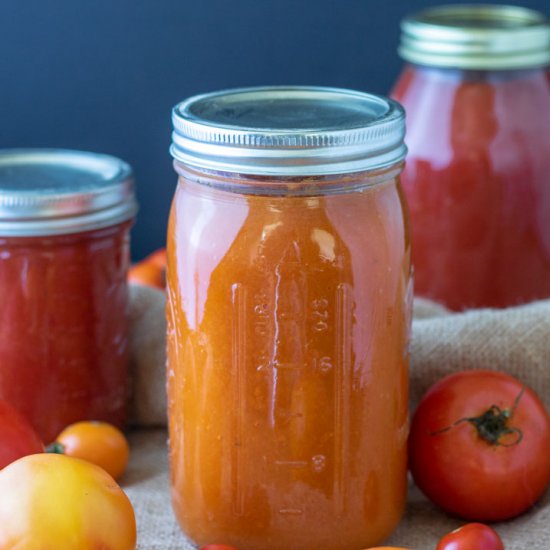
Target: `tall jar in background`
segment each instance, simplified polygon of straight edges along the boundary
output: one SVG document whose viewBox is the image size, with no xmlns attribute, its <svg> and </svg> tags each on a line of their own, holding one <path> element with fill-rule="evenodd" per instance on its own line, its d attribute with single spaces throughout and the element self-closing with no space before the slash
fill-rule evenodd
<svg viewBox="0 0 550 550">
<path fill-rule="evenodd" d="M 178 105 L 173 112 L 174 130 L 172 152 L 179 178 L 170 216 L 168 238 L 168 385 L 171 479 L 174 510 L 186 536 L 199 545 L 222 541 L 243 550 L 278 550 L 285 548 L 345 550 L 373 545 L 389 535 L 401 517 L 406 493 L 407 376 L 411 294 L 409 241 L 399 180 L 404 154 L 404 115 L 400 105 L 381 97 L 334 88 L 274 88 L 233 90 L 194 97 Z"/>
<path fill-rule="evenodd" d="M 125 421 L 128 391 L 127 370 L 128 346 L 128 301 L 126 279 L 129 257 L 129 230 L 137 209 L 130 166 L 120 160 L 109 156 L 83 152 L 59 150 L 0 150 L 0 398 L 9 401 L 28 418 L 47 444 L 68 424 L 83 419 L 104 420 L 122 426 Z"/>
<path fill-rule="evenodd" d="M 550 63 L 550 25 L 541 14 L 524 8 L 498 5 L 461 6 L 457 5 L 430 9 L 403 21 L 400 54 L 408 62 L 391 95 L 403 104 L 407 112 L 407 144 L 409 151 L 403 177 L 403 187 L 410 210 L 415 274 L 415 291 L 457 310 L 479 307 L 504 307 L 550 296 L 550 79 L 547 67 Z"/>
</svg>

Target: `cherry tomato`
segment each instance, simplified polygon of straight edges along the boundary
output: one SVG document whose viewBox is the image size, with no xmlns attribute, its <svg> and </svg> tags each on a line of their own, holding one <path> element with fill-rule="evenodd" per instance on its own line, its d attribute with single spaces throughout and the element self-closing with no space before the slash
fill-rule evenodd
<svg viewBox="0 0 550 550">
<path fill-rule="evenodd" d="M 165 289 L 165 275 L 164 270 L 153 263 L 144 260 L 133 265 L 128 272 L 128 281 L 132 283 L 144 285 L 160 289 Z"/>
<path fill-rule="evenodd" d="M 0 548 L 83 550 L 87 549 L 134 550 L 136 543 L 136 524 L 132 506 L 128 498 L 112 478 L 102 469 L 86 461 L 61 455 L 44 453 L 23 457 L 0 471 Z"/>
<path fill-rule="evenodd" d="M 39 453 L 44 451 L 44 447 L 42 442 L 28 421 L 15 409 L 10 404 L 5 401 L 0 400 L 0 469 L 21 457 L 31 454 Z"/>
<path fill-rule="evenodd" d="M 436 550 L 504 550 L 504 545 L 501 539 L 495 530 L 486 525 L 478 523 L 471 523 L 463 526 L 442 537 L 438 543 Z"/>
<path fill-rule="evenodd" d="M 202 546 L 200 550 L 237 550 L 235 547 L 223 544 L 210 544 L 208 545 L 203 547 Z"/>
<path fill-rule="evenodd" d="M 451 514 L 475 521 L 493 521 L 504 520 L 519 515 L 535 503 L 544 492 L 550 481 L 550 416 L 535 393 L 515 378 L 500 372 L 481 370 L 473 370 L 453 374 L 439 381 L 423 397 L 413 417 L 409 442 L 410 467 L 414 480 L 427 497 Z"/>
<path fill-rule="evenodd" d="M 69 456 L 84 459 L 101 467 L 110 475 L 116 479 L 124 473 L 129 459 L 129 444 L 123 433 L 116 427 L 106 422 L 90 421 L 81 421 L 66 427 L 58 436 L 54 444 L 48 450 Z"/>
</svg>

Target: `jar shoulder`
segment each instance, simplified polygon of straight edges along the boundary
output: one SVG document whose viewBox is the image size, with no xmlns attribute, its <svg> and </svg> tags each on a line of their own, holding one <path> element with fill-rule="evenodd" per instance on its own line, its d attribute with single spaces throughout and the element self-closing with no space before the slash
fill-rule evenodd
<svg viewBox="0 0 550 550">
<path fill-rule="evenodd" d="M 550 124 L 550 77 L 547 71 L 542 70 L 511 73 L 507 76 L 499 73 L 480 73 L 477 77 L 458 71 L 450 72 L 407 67 L 400 77 L 393 90 L 393 97 L 404 105 L 407 112 L 407 144 L 409 151 L 408 159 L 409 165 L 418 159 L 431 160 L 440 167 L 445 166 L 458 158 L 489 158 L 497 170 L 499 165 L 509 170 L 512 157 L 517 163 L 532 164 L 533 155 L 540 158 L 550 155 L 550 141 L 546 138 Z"/>
</svg>

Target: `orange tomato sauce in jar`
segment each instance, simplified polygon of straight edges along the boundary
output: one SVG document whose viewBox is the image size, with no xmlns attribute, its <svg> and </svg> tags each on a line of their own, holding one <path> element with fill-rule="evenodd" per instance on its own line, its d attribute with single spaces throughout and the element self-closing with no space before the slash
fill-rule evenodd
<svg viewBox="0 0 550 550">
<path fill-rule="evenodd" d="M 130 168 L 123 162 L 108 156 L 69 151 L 47 150 L 8 150 L 0 152 L 0 343 L 0 397 L 10 402 L 29 419 L 44 441 L 48 444 L 68 424 L 85 419 L 105 420 L 121 426 L 125 421 L 128 392 L 127 371 L 128 348 L 127 344 L 128 308 L 126 277 L 129 258 L 129 229 L 136 210 Z"/>
<path fill-rule="evenodd" d="M 402 516 L 406 491 L 406 443 L 408 432 L 408 348 L 411 296 L 409 240 L 398 177 L 402 164 L 403 112 L 397 104 L 376 96 L 341 90 L 317 88 L 266 88 L 231 91 L 193 98 L 179 105 L 174 112 L 175 135 L 172 149 L 179 180 L 170 216 L 167 249 L 168 386 L 172 503 L 185 536 L 198 545 L 222 541 L 243 550 L 344 549 L 366 547 L 387 538 Z M 211 168 L 222 161 L 228 168 L 222 172 Z"/>
</svg>

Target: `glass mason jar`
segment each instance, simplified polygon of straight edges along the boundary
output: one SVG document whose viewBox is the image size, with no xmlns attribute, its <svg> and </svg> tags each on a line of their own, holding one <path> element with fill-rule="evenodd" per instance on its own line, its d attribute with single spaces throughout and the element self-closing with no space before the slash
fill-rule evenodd
<svg viewBox="0 0 550 550">
<path fill-rule="evenodd" d="M 519 7 L 472 5 L 433 8 L 403 21 L 400 55 L 409 62 L 391 93 L 407 110 L 407 164 L 403 174 L 403 186 L 410 211 L 415 275 L 415 291 L 457 310 L 484 306 L 503 307 L 550 296 L 550 74 L 547 68 L 550 63 L 550 26 L 541 14 Z"/>
<path fill-rule="evenodd" d="M 221 541 L 243 550 L 332 549 L 362 548 L 379 542 L 391 532 L 403 513 L 406 489 L 408 354 L 411 296 L 409 239 L 398 178 L 405 153 L 403 108 L 386 98 L 340 89 L 303 87 L 234 90 L 193 97 L 175 107 L 172 151 L 179 180 L 170 215 L 167 246 L 168 392 L 172 497 L 176 515 L 186 536 L 198 545 Z"/>
<path fill-rule="evenodd" d="M 127 376 L 127 317 L 128 313 L 126 275 L 129 258 L 129 229 L 136 210 L 130 166 L 115 158 L 86 152 L 47 150 L 0 150 L 0 371 L 0 398 L 9 401 L 28 418 L 47 444 L 67 425 L 82 419 L 105 420 L 121 426 L 125 421 L 128 389 Z"/>
</svg>

